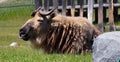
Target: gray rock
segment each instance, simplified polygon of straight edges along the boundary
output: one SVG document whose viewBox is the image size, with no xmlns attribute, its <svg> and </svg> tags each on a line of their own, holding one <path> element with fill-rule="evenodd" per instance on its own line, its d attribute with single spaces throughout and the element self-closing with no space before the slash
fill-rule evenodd
<svg viewBox="0 0 120 62">
<path fill-rule="evenodd" d="M 116 31 L 114 32 L 110 32 L 99 35 L 98 37 L 94 39 L 93 48 L 93 62 L 120 62 L 120 32 Z"/>
</svg>

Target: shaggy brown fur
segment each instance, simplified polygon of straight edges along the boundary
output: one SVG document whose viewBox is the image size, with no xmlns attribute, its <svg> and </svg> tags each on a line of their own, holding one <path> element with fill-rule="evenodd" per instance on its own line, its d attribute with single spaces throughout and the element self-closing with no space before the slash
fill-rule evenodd
<svg viewBox="0 0 120 62">
<path fill-rule="evenodd" d="M 32 36 L 30 38 L 31 46 L 38 49 L 40 48 L 44 49 L 46 53 L 67 53 L 78 54 L 85 53 L 91 51 L 93 42 L 93 39 L 100 34 L 101 34 L 101 32 L 91 24 L 90 24 L 86 18 L 80 17 L 71 17 L 60 15 L 56 15 L 48 21 L 48 19 L 41 17 L 42 16 L 38 13 L 37 12 L 33 18 L 32 18 L 27 22 L 26 23 L 22 28 L 22 29 L 26 27 L 28 23 L 32 22 L 31 25 L 34 29 L 34 33 L 30 35 Z M 43 20 L 40 25 L 39 25 L 37 21 L 35 20 L 40 19 L 42 19 Z M 47 21 L 45 22 L 46 24 L 43 23 L 43 21 Z M 44 27 L 44 29 L 41 28 Z M 42 25 L 43 24 L 45 25 Z"/>
</svg>

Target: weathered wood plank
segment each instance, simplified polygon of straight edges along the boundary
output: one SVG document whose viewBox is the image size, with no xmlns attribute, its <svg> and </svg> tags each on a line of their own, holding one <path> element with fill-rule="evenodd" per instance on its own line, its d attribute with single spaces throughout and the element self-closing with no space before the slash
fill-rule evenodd
<svg viewBox="0 0 120 62">
<path fill-rule="evenodd" d="M 87 12 L 88 10 L 87 18 L 88 16 L 88 20 L 92 25 L 93 19 L 93 0 L 88 0 L 88 5 Z"/>
<path fill-rule="evenodd" d="M 99 0 L 99 4 L 98 11 L 98 27 L 101 32 L 105 31 L 104 30 L 103 23 L 103 0 Z"/>
<path fill-rule="evenodd" d="M 57 7 L 58 9 L 58 0 L 53 0 L 53 7 L 56 8 Z M 56 9 L 55 12 L 56 13 L 59 11 Z"/>
<path fill-rule="evenodd" d="M 113 0 L 109 0 L 109 27 L 110 31 L 115 31 L 116 29 L 115 30 L 114 19 L 113 11 L 114 9 L 113 4 Z"/>
<path fill-rule="evenodd" d="M 49 7 L 49 0 L 44 0 L 44 7 L 45 11 L 48 11 Z"/>
<path fill-rule="evenodd" d="M 62 0 L 62 15 L 66 15 L 66 0 Z"/>
<path fill-rule="evenodd" d="M 103 0 L 99 0 L 99 4 L 98 11 L 98 27 L 101 32 L 105 31 L 104 30 L 103 23 Z"/>
<path fill-rule="evenodd" d="M 42 0 L 35 0 L 35 9 L 36 9 L 41 6 L 42 8 Z"/>
<path fill-rule="evenodd" d="M 71 0 L 71 16 L 74 16 L 75 14 L 75 1 L 73 0 Z"/>
</svg>

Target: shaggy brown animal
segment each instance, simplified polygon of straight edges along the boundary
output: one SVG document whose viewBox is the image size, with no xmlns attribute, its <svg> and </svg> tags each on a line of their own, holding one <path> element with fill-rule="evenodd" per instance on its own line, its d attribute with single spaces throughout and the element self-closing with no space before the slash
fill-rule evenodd
<svg viewBox="0 0 120 62">
<path fill-rule="evenodd" d="M 50 10 L 52 11 L 45 13 L 47 12 L 41 12 L 41 10 L 37 9 L 39 10 L 37 10 L 32 14 L 33 18 L 29 19 L 22 27 L 20 30 L 20 37 L 25 40 L 30 40 L 31 44 L 31 46 L 37 49 L 42 48 L 44 49 L 46 53 L 67 53 L 78 54 L 85 53 L 91 51 L 93 42 L 93 39 L 101 33 L 100 31 L 91 24 L 90 24 L 86 18 L 80 17 L 70 17 L 57 14 L 54 13 L 54 10 L 56 9 Z"/>
</svg>

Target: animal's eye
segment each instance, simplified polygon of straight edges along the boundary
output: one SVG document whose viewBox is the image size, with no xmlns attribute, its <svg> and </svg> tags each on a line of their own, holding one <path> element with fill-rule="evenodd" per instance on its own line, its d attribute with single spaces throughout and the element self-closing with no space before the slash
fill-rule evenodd
<svg viewBox="0 0 120 62">
<path fill-rule="evenodd" d="M 42 20 L 37 20 L 37 21 L 42 23 L 44 21 Z"/>
</svg>

